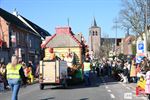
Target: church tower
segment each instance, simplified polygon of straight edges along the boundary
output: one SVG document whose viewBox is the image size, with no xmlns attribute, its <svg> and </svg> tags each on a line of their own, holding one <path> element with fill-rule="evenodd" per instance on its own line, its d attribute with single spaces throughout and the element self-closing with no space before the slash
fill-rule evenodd
<svg viewBox="0 0 150 100">
<path fill-rule="evenodd" d="M 101 28 L 97 26 L 97 24 L 95 18 L 94 18 L 92 26 L 89 28 L 89 39 L 88 40 L 89 44 L 89 48 L 90 54 L 94 56 L 95 57 L 97 57 L 98 54 L 100 49 L 101 43 Z"/>
</svg>

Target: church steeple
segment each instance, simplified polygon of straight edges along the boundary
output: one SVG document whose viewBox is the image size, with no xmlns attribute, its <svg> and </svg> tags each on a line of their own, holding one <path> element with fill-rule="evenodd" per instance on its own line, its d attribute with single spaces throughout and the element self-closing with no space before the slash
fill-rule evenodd
<svg viewBox="0 0 150 100">
<path fill-rule="evenodd" d="M 97 25 L 95 17 L 94 18 L 93 26 L 96 27 L 97 27 Z"/>
<path fill-rule="evenodd" d="M 92 28 L 98 28 L 98 27 L 95 17 L 93 17 L 93 21 L 91 27 Z"/>
<path fill-rule="evenodd" d="M 89 46 L 90 55 L 94 55 L 95 58 L 98 58 L 98 55 L 97 55 L 99 52 L 101 44 L 101 29 L 102 28 L 98 27 L 95 17 L 93 17 L 93 19 L 91 27 L 89 29 L 89 41 L 88 39 L 89 43 L 88 42 Z"/>
</svg>

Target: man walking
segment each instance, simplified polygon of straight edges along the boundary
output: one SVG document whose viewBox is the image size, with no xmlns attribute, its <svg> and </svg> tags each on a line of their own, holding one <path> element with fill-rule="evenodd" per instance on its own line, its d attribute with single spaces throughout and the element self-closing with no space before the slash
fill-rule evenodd
<svg viewBox="0 0 150 100">
<path fill-rule="evenodd" d="M 91 65 L 91 64 L 88 58 L 86 58 L 86 59 L 83 65 L 84 65 L 83 69 L 84 67 L 84 73 L 85 85 L 91 85 L 90 79 Z"/>
<path fill-rule="evenodd" d="M 21 82 L 21 78 L 24 84 L 25 83 L 26 83 L 24 72 L 21 64 L 18 64 L 18 57 L 15 55 L 13 55 L 11 59 L 11 63 L 9 63 L 6 67 L 6 73 L 7 77 L 6 75 L 8 81 L 8 85 L 9 84 L 12 91 L 12 99 L 10 100 L 18 100 L 18 93 L 20 88 Z"/>
</svg>

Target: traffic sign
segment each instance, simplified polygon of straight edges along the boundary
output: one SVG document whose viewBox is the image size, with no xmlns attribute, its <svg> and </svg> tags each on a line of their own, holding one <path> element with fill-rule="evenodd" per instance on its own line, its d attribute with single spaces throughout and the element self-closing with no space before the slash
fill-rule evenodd
<svg viewBox="0 0 150 100">
<path fill-rule="evenodd" d="M 137 53 L 144 53 L 144 48 L 145 44 L 144 46 L 144 41 L 140 41 L 137 45 Z"/>
<path fill-rule="evenodd" d="M 144 50 L 144 43 L 142 42 L 141 41 L 138 45 L 138 49 L 140 50 Z"/>
</svg>

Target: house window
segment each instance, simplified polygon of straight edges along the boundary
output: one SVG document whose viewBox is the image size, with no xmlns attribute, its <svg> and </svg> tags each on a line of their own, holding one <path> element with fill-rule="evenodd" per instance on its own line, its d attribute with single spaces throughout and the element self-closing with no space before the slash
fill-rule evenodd
<svg viewBox="0 0 150 100">
<path fill-rule="evenodd" d="M 32 42 L 30 38 L 29 45 L 30 49 L 32 46 Z"/>
<path fill-rule="evenodd" d="M 15 43 L 19 44 L 19 39 L 20 41 L 19 34 L 17 31 L 16 36 L 17 42 Z"/>
</svg>

